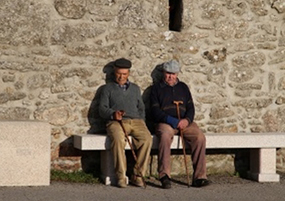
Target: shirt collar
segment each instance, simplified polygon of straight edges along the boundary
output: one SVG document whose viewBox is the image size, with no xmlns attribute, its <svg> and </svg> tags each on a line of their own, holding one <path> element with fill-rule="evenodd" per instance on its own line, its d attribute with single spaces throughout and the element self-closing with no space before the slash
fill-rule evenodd
<svg viewBox="0 0 285 201">
<path fill-rule="evenodd" d="M 125 84 L 121 85 L 120 85 L 116 82 L 115 82 L 117 86 L 124 90 L 124 91 L 127 90 L 130 84 L 130 82 L 128 79 L 127 82 Z"/>
</svg>

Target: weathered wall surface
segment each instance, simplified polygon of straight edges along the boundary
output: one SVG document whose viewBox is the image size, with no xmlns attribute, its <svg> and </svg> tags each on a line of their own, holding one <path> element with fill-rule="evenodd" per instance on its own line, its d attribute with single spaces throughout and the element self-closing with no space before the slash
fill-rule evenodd
<svg viewBox="0 0 285 201">
<path fill-rule="evenodd" d="M 217 1 L 195 0 L 184 0 L 183 25 L 181 32 L 168 31 L 168 0 L 140 0 L 136 1 L 116 0 L 0 0 L 0 119 L 28 119 L 47 120 L 52 126 L 52 168 L 65 168 L 73 170 L 81 168 L 80 156 L 74 158 L 78 153 L 71 149 L 71 136 L 76 133 L 85 133 L 91 130 L 100 131 L 103 127 L 96 111 L 96 94 L 109 78 L 109 63 L 120 57 L 129 58 L 133 63 L 130 80 L 136 82 L 141 88 L 147 103 L 147 89 L 153 82 L 156 66 L 175 57 L 183 65 L 180 79 L 188 84 L 193 94 L 196 107 L 196 120 L 205 132 L 285 132 L 285 4 L 283 0 L 221 0 Z M 285 170 L 284 151 L 278 150 L 278 168 Z M 208 166 L 215 166 L 219 168 L 221 164 L 215 164 L 214 159 L 209 159 Z"/>
</svg>

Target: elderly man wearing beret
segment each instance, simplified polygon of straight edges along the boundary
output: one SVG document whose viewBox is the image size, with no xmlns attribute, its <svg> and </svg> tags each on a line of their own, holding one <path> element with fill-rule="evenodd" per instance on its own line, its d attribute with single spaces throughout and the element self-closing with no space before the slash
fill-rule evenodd
<svg viewBox="0 0 285 201">
<path fill-rule="evenodd" d="M 170 171 L 171 173 L 170 157 L 171 153 L 170 148 L 174 135 L 183 132 L 184 140 L 191 146 L 191 155 L 193 167 L 192 186 L 197 187 L 205 186 L 209 184 L 209 180 L 207 180 L 206 171 L 205 148 L 206 140 L 204 135 L 195 122 L 193 122 L 194 118 L 195 110 L 191 94 L 187 85 L 178 79 L 178 74 L 180 71 L 180 65 L 176 60 L 172 60 L 163 64 L 163 73 L 164 77 L 162 81 L 153 85 L 151 93 L 151 103 L 152 117 L 157 124 L 155 134 L 159 137 L 158 167 L 159 177 L 162 184 L 162 187 L 166 189 L 171 188 L 171 179 Z"/>
<path fill-rule="evenodd" d="M 115 80 L 105 85 L 101 94 L 99 108 L 99 113 L 102 118 L 107 120 L 106 129 L 111 141 L 111 149 L 113 154 L 115 171 L 117 179 L 117 186 L 123 188 L 127 186 L 126 179 L 126 171 L 127 169 L 125 151 L 126 142 L 125 135 L 129 135 L 133 137 L 133 147 L 137 150 L 136 163 L 133 170 L 133 174 L 131 177 L 131 183 L 142 188 L 144 185 L 144 181 L 142 177 L 146 172 L 149 159 L 152 142 L 152 137 L 144 121 L 145 115 L 145 107 L 141 95 L 140 88 L 135 84 L 128 80 L 130 69 L 132 65 L 130 61 L 124 58 L 119 58 L 114 63 Z"/>
</svg>

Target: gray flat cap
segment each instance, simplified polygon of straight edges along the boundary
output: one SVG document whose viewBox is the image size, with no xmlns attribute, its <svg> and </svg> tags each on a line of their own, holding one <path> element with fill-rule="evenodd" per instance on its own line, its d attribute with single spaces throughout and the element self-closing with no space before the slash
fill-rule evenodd
<svg viewBox="0 0 285 201">
<path fill-rule="evenodd" d="M 173 60 L 171 60 L 169 61 L 164 63 L 163 65 L 163 69 L 167 72 L 173 73 L 177 73 L 180 72 L 180 65 L 177 61 Z"/>
<path fill-rule="evenodd" d="M 114 63 L 114 66 L 118 68 L 129 68 L 127 69 L 131 68 L 132 64 L 130 60 L 123 58 L 119 58 L 121 59 L 117 59 Z"/>
</svg>

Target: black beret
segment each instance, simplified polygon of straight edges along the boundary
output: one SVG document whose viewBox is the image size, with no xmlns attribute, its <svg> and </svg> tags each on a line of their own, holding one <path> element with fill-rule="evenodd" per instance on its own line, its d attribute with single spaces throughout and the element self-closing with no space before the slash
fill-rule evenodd
<svg viewBox="0 0 285 201">
<path fill-rule="evenodd" d="M 114 63 L 114 66 L 120 68 L 131 68 L 132 64 L 131 61 L 128 60 L 124 58 L 119 58 L 121 59 L 117 59 Z"/>
</svg>

